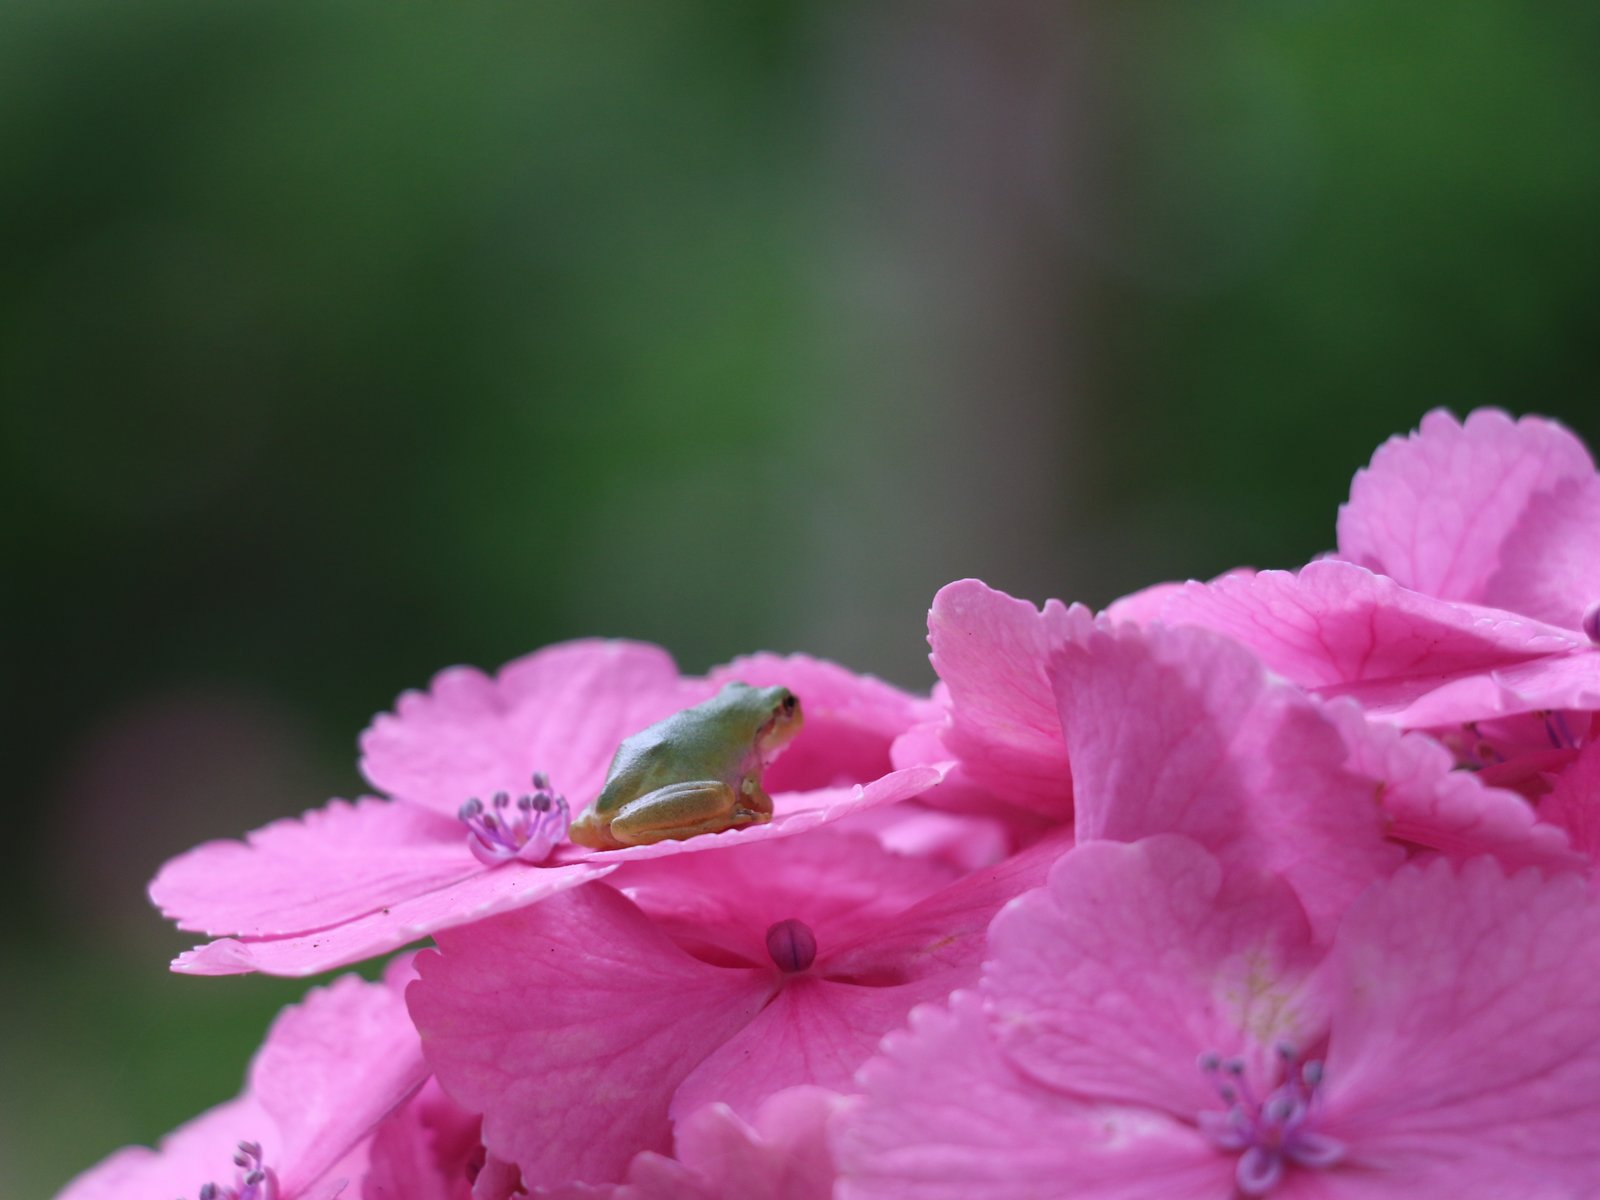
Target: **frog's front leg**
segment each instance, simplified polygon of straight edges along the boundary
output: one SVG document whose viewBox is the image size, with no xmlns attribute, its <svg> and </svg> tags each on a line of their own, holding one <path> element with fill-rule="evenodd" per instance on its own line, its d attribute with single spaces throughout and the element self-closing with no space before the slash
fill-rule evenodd
<svg viewBox="0 0 1600 1200">
<path fill-rule="evenodd" d="M 664 786 L 624 805 L 612 816 L 609 832 L 616 841 L 626 846 L 682 839 L 768 821 L 771 815 L 771 802 L 759 788 L 737 790 L 722 781 L 702 780 Z"/>
</svg>

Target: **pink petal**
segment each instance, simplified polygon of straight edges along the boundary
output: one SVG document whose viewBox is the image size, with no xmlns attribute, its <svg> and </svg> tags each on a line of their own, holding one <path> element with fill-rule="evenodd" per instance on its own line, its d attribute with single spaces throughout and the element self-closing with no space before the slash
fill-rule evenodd
<svg viewBox="0 0 1600 1200">
<path fill-rule="evenodd" d="M 540 868 L 513 861 L 428 893 L 399 900 L 383 909 L 323 930 L 275 939 L 219 939 L 180 955 L 171 966 L 175 972 L 203 975 L 236 974 L 257 971 L 273 975 L 306 976 L 396 950 L 437 932 L 541 901 L 548 897 L 610 874 L 613 868 L 596 863 Z"/>
<path fill-rule="evenodd" d="M 373 785 L 391 795 L 453 816 L 465 799 L 526 790 L 534 771 L 544 771 L 578 812 L 597 795 L 620 740 L 671 713 L 706 698 L 714 689 L 702 681 L 680 679 L 671 657 L 657 647 L 633 642 L 589 640 L 558 644 L 508 664 L 493 678 L 471 668 L 457 666 L 436 676 L 428 692 L 407 692 L 399 698 L 394 715 L 380 714 L 362 737 L 362 769 Z"/>
<path fill-rule="evenodd" d="M 250 1070 L 250 1087 L 264 1110 L 274 1117 L 282 1139 L 282 1166 L 277 1168 L 280 1187 L 291 1197 L 324 1174 L 389 1113 L 420 1086 L 429 1073 L 400 992 L 384 984 L 371 984 L 347 975 L 322 988 L 313 989 L 302 1002 L 288 1008 L 276 1019 Z"/>
<path fill-rule="evenodd" d="M 240 1140 L 260 1141 L 271 1165 L 282 1147 L 275 1125 L 254 1098 L 245 1095 L 212 1108 L 167 1135 L 156 1150 L 134 1145 L 118 1151 L 97 1165 L 78 1175 L 59 1193 L 56 1200 L 129 1200 L 133 1197 L 173 1197 L 194 1195 L 208 1181 L 230 1184 L 237 1173 L 231 1159 Z"/>
<path fill-rule="evenodd" d="M 1054 651 L 1087 633 L 1093 618 L 1081 605 L 1070 609 L 1051 599 L 1042 611 L 972 579 L 946 585 L 936 596 L 928 618 L 932 665 L 948 689 L 948 718 L 940 737 L 949 753 L 960 760 L 965 777 L 1009 803 L 1061 820 L 1070 810 L 1072 785 L 1065 744 L 1046 668 Z"/>
<path fill-rule="evenodd" d="M 1488 586 L 1504 562 L 1509 540 L 1532 503 L 1565 481 L 1593 478 L 1595 467 L 1582 443 L 1561 426 L 1542 418 L 1526 417 L 1516 422 L 1499 410 L 1475 410 L 1463 424 L 1443 409 L 1426 414 L 1417 433 L 1391 439 L 1375 453 L 1370 466 L 1355 475 L 1349 502 L 1341 508 L 1337 524 L 1340 553 L 1348 559 L 1388 575 L 1406 587 L 1445 599 L 1489 603 Z"/>
<path fill-rule="evenodd" d="M 945 773 L 941 767 L 920 766 L 894 771 L 867 784 L 773 795 L 775 815 L 769 823 L 687 838 L 603 852 L 572 848 L 561 851 L 559 860 L 565 862 L 594 862 L 608 865 L 710 851 L 784 838 L 826 825 L 860 811 L 892 804 L 923 795 L 941 784 Z"/>
<path fill-rule="evenodd" d="M 1533 498 L 1503 547 L 1501 569 L 1488 581 L 1485 602 L 1572 629 L 1580 628 L 1586 612 L 1600 600 L 1600 479 L 1592 475 L 1584 480 L 1570 480 Z"/>
<path fill-rule="evenodd" d="M 951 865 L 962 871 L 976 870 L 999 862 L 1016 847 L 1014 831 L 1003 820 L 990 816 L 975 816 L 943 811 L 912 801 L 889 807 L 865 811 L 846 819 L 839 827 L 844 830 L 869 832 L 887 849 L 906 857 L 930 858 Z"/>
<path fill-rule="evenodd" d="M 899 1027 L 915 1004 L 946 996 L 951 988 L 908 985 L 877 987 L 838 982 L 814 976 L 788 978 L 766 1007 L 686 1077 L 673 1098 L 671 1113 L 676 1120 L 706 1105 L 720 1102 L 747 1120 L 776 1092 L 804 1084 L 848 1092 L 852 1077 L 886 1034 Z"/>
<path fill-rule="evenodd" d="M 1132 840 L 1160 833 L 1181 833 L 1196 839 L 1225 861 L 1279 874 L 1293 884 L 1317 928 L 1326 930 L 1369 881 L 1397 865 L 1401 852 L 1386 843 L 1372 783 L 1345 770 L 1347 751 L 1339 730 L 1304 692 L 1268 674 L 1249 652 L 1201 630 L 1123 627 L 1115 633 L 1099 632 L 1060 653 L 1053 671 L 1075 777 L 1078 840 Z"/>
<path fill-rule="evenodd" d="M 474 1157 L 481 1153 L 478 1116 L 468 1114 L 445 1096 L 435 1080 L 429 1079 L 415 1097 L 383 1121 L 372 1137 L 369 1169 L 362 1184 L 363 1200 L 465 1200 Z"/>
<path fill-rule="evenodd" d="M 823 952 L 865 932 L 880 931 L 905 909 L 953 882 L 959 872 L 932 860 L 906 858 L 890 852 L 866 835 L 837 833 L 825 828 L 800 839 L 766 842 L 674 858 L 624 864 L 611 881 L 679 943 L 710 943 L 754 966 L 770 962 L 765 939 L 770 925 L 789 918 L 801 919 L 812 929 Z"/>
<path fill-rule="evenodd" d="M 540 905 L 439 935 L 440 953 L 419 955 L 420 978 L 407 995 L 431 1065 L 448 1094 L 466 1109 L 484 1113 L 483 1142 L 490 1152 L 521 1167 L 526 1179 L 599 1183 L 620 1180 L 635 1152 L 668 1148 L 668 1105 L 679 1084 L 709 1053 L 752 1019 L 773 991 L 775 971 L 718 968 L 691 958 L 671 944 L 636 907 L 608 887 L 598 885 L 562 894 Z"/>
<path fill-rule="evenodd" d="M 1600 1167 L 1593 1150 L 1600 1141 L 1600 902 L 1576 874 L 1544 879 L 1532 870 L 1507 878 L 1491 859 L 1478 858 L 1456 870 L 1445 860 L 1406 868 L 1356 903 L 1341 929 L 1328 963 L 1329 988 L 1338 988 L 1325 1075 L 1326 1108 L 1318 1129 L 1347 1143 L 1350 1167 L 1392 1170 L 1425 1177 L 1429 1194 L 1476 1197 L 1600 1194 Z"/>
<path fill-rule="evenodd" d="M 797 1087 L 774 1094 L 762 1105 L 748 1124 L 724 1104 L 710 1104 L 677 1123 L 676 1158 L 695 1172 L 709 1197 L 737 1197 L 741 1200 L 831 1200 L 835 1172 L 826 1136 L 828 1123 L 846 1102 L 839 1094 L 814 1087 Z M 639 1200 L 657 1200 L 654 1192 L 641 1188 Z"/>
<path fill-rule="evenodd" d="M 256 937 L 303 933 L 367 914 L 388 904 L 460 880 L 483 870 L 467 849 L 465 829 L 460 822 L 414 806 L 366 798 L 353 803 L 336 800 L 299 818 L 278 820 L 247 835 L 245 841 L 212 840 L 166 863 L 149 887 L 151 900 L 183 929 L 214 935 L 233 934 Z"/>
<path fill-rule="evenodd" d="M 865 1101 L 841 1113 L 835 1122 L 834 1147 L 841 1174 L 841 1200 L 1053 1200 L 1221 1200 L 1231 1192 L 1233 1161 L 1213 1151 L 1193 1129 L 1154 1114 L 1092 1106 L 1046 1089 L 1016 1071 L 992 1043 L 978 997 L 964 991 L 953 996 L 949 1009 L 927 1005 L 912 1012 L 909 1031 L 893 1034 L 858 1077 Z"/>
<path fill-rule="evenodd" d="M 917 721 L 930 717 L 931 704 L 873 677 L 856 674 L 833 663 L 803 655 L 782 656 L 766 653 L 740 658 L 709 672 L 708 681 L 718 687 L 734 679 L 757 687 L 786 686 L 800 697 L 805 722 L 801 733 L 767 771 L 764 782 L 767 792 L 807 790 L 873 780 L 893 770 L 889 749 L 894 739 Z"/>
<path fill-rule="evenodd" d="M 1060 1091 L 1149 1107 L 1186 1120 L 1219 1102 L 1196 1062 L 1202 1052 L 1242 1056 L 1260 1078 L 1278 1041 L 1306 1046 L 1320 1030 L 1320 1016 L 1302 986 L 1314 960 L 1306 921 L 1289 890 L 1270 876 L 1225 875 L 1217 860 L 1188 838 L 1161 836 L 1129 845 L 1100 842 L 1080 845 L 1055 864 L 1047 886 L 1026 894 L 999 913 L 990 930 L 990 956 L 982 980 L 995 1036 L 1015 1068 Z"/>
<path fill-rule="evenodd" d="M 1547 710 L 1600 711 L 1600 650 L 1589 648 L 1516 663 L 1444 682 L 1427 693 L 1390 704 L 1367 704 L 1369 711 L 1408 728 L 1444 728 L 1503 717 Z"/>
<path fill-rule="evenodd" d="M 1439 600 L 1349 563 L 1328 560 L 1310 563 L 1298 572 L 1264 571 L 1252 576 L 1225 576 L 1210 584 L 1189 583 L 1163 605 L 1162 618 L 1168 624 L 1197 625 L 1226 635 L 1251 649 L 1273 670 L 1306 687 L 1332 689 L 1370 705 L 1375 701 L 1394 708 L 1450 680 L 1585 647 L 1588 641 L 1575 632 L 1501 611 Z"/>
<path fill-rule="evenodd" d="M 1576 760 L 1561 774 L 1553 788 L 1540 804 L 1540 817 L 1567 833 L 1574 847 L 1592 862 L 1600 860 L 1600 741 L 1592 741 L 1583 748 Z"/>
<path fill-rule="evenodd" d="M 1356 704 L 1337 701 L 1324 709 L 1340 730 L 1350 753 L 1349 769 L 1377 784 L 1376 799 L 1387 820 L 1388 837 L 1437 850 L 1459 859 L 1490 852 L 1511 869 L 1528 865 L 1574 868 L 1584 863 L 1558 828 L 1538 820 L 1532 807 L 1518 794 L 1486 785 L 1476 774 L 1457 769 L 1449 753 L 1437 742 L 1421 733 L 1406 733 L 1391 725 L 1368 720 Z"/>
<path fill-rule="evenodd" d="M 1044 883 L 1051 867 L 1073 845 L 1069 831 L 1061 830 L 994 866 L 969 874 L 842 946 L 829 946 L 819 958 L 830 977 L 874 983 L 932 980 L 944 993 L 973 983 L 984 954 L 986 932 L 996 912 L 1011 899 Z"/>
</svg>

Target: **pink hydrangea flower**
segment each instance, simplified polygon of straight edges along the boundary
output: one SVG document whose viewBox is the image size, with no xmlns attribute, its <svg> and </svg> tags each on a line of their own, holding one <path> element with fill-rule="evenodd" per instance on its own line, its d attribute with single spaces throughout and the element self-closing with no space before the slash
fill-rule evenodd
<svg viewBox="0 0 1600 1200">
<path fill-rule="evenodd" d="M 965 1196 L 1139 1200 L 1269 1195 L 1279 1200 L 1410 1195 L 1551 1200 L 1600 1192 L 1600 1039 L 1600 902 L 1577 875 L 1505 874 L 1491 858 L 1411 864 L 1371 886 L 1344 915 L 1324 952 L 1291 891 L 1269 876 L 1226 867 L 1189 838 L 1162 836 L 1130 844 L 1084 844 L 1058 861 L 1046 885 L 1013 903 L 994 920 L 981 988 L 919 1011 L 860 1075 L 866 1101 L 841 1117 L 836 1143 L 844 1200 L 956 1200 Z"/>
<path fill-rule="evenodd" d="M 370 984 L 350 975 L 316 990 L 278 1015 L 251 1066 L 244 1094 L 197 1117 L 168 1136 L 157 1151 L 138 1146 L 121 1149 L 68 1184 L 57 1200 L 127 1200 L 131 1197 L 204 1197 L 208 1200 L 327 1200 L 340 1195 L 365 1172 L 368 1136 L 378 1123 L 422 1084 L 428 1073 L 415 1030 L 407 1017 L 401 993 L 411 975 L 407 964 L 392 966 L 386 983 Z"/>
<path fill-rule="evenodd" d="M 1270 571 L 1138 594 L 1109 611 L 1116 617 L 1206 625 L 1245 642 L 1279 673 L 1326 694 L 1355 696 L 1368 710 L 1411 728 L 1453 727 L 1523 713 L 1600 709 L 1600 512 L 1600 476 L 1583 444 L 1560 425 L 1534 416 L 1515 421 L 1497 410 L 1477 410 L 1463 422 L 1441 410 L 1428 413 L 1416 434 L 1390 439 L 1356 477 L 1338 519 L 1339 557 L 1291 573 Z"/>
<path fill-rule="evenodd" d="M 673 1123 L 709 1104 L 723 1104 L 743 1120 L 755 1120 L 766 1098 L 792 1085 L 842 1089 L 885 1032 L 899 1025 L 912 1006 L 976 979 L 984 928 L 999 904 L 1038 881 L 1065 843 L 1058 839 L 952 883 L 953 869 L 928 860 L 898 859 L 865 835 L 819 833 L 800 839 L 715 849 L 689 859 L 637 864 L 598 884 L 567 892 L 538 906 L 438 934 L 439 952 L 424 955 L 408 1001 L 439 1081 L 460 1105 L 484 1113 L 483 1144 L 497 1157 L 520 1166 L 529 1185 L 618 1183 L 639 1150 L 666 1153 Z"/>
<path fill-rule="evenodd" d="M 1127 840 L 1162 832 L 1187 832 L 1218 853 L 1260 860 L 1283 870 L 1318 917 L 1334 914 L 1373 878 L 1397 863 L 1401 847 L 1428 847 L 1462 857 L 1490 851 L 1508 865 L 1579 863 L 1559 830 L 1539 823 L 1521 798 L 1454 769 L 1450 756 L 1425 737 L 1370 724 L 1350 701 L 1323 702 L 1268 671 L 1258 659 L 1233 641 L 1199 629 L 1138 628 L 1053 603 L 1040 610 L 968 579 L 942 589 L 930 617 L 931 643 L 960 647 L 961 655 L 935 655 L 935 663 L 956 676 L 939 730 L 940 752 L 958 754 L 952 785 L 976 789 L 978 779 L 1006 789 L 1013 805 L 1073 822 L 1077 838 Z M 905 762 L 905 738 L 896 744 L 897 759 Z"/>
<path fill-rule="evenodd" d="M 495 678 L 466 667 L 442 672 L 428 692 L 403 694 L 393 715 L 380 716 L 362 738 L 365 774 L 394 798 L 341 802 L 255 830 L 243 841 L 211 841 L 167 863 L 151 885 L 151 898 L 182 927 L 217 939 L 176 959 L 174 970 L 200 975 L 238 972 L 309 975 L 396 949 L 444 928 L 508 911 L 609 874 L 624 862 L 793 835 L 863 808 L 910 798 L 939 782 L 938 768 L 892 769 L 891 739 L 921 714 L 918 701 L 880 682 L 804 656 L 743 659 L 702 679 L 683 678 L 667 653 L 653 646 L 617 641 L 580 641 L 552 647 L 507 665 Z M 584 804 L 597 795 L 619 741 L 633 732 L 713 694 L 736 671 L 756 683 L 782 676 L 804 697 L 809 724 L 771 772 L 776 814 L 769 824 L 681 841 L 604 853 L 566 844 L 567 794 Z"/>
</svg>

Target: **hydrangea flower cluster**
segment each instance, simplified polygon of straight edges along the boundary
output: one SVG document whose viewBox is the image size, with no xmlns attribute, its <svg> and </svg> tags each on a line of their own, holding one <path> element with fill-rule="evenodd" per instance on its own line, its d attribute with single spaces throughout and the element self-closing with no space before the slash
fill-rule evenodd
<svg viewBox="0 0 1600 1200">
<path fill-rule="evenodd" d="M 1461 421 L 1441 411 L 1379 449 L 1338 514 L 1336 551 L 1295 571 L 1234 571 L 1208 583 L 1161 584 L 1096 612 L 1052 600 L 1040 608 L 967 579 L 937 593 L 927 627 L 938 684 L 926 698 L 808 657 L 756 654 L 690 679 L 657 647 L 607 640 L 555 645 L 489 674 L 453 668 L 379 717 L 362 738 L 362 769 L 376 791 L 181 854 L 150 885 L 160 910 L 207 941 L 174 962 L 180 973 L 307 975 L 393 953 L 380 983 L 345 975 L 284 1012 L 269 1033 L 242 1093 L 148 1148 L 123 1149 L 67 1185 L 61 1200 L 509 1200 L 1094 1198 L 1098 1200 L 1600 1197 L 1600 596 L 1600 476 L 1583 445 L 1555 423 L 1482 410 Z M 572 844 L 567 819 L 595 802 L 621 739 L 715 694 L 730 680 L 801 696 L 806 725 L 762 781 L 774 812 L 760 824 L 599 851 Z"/>
</svg>

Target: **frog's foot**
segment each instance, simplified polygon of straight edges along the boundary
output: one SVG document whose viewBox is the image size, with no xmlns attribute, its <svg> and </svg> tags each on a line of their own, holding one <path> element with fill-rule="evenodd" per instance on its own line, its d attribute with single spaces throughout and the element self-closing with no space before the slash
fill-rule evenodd
<svg viewBox="0 0 1600 1200">
<path fill-rule="evenodd" d="M 764 812 L 754 796 L 747 796 L 721 781 L 694 781 L 661 788 L 622 806 L 614 815 L 610 824 L 610 835 L 621 846 L 645 845 L 668 840 L 678 840 L 764 822 L 771 819 L 770 800 Z"/>
</svg>

